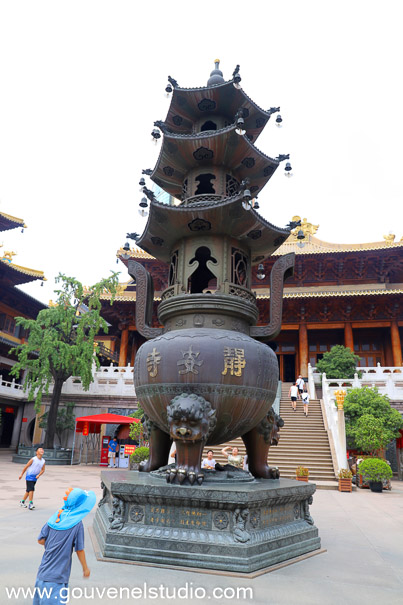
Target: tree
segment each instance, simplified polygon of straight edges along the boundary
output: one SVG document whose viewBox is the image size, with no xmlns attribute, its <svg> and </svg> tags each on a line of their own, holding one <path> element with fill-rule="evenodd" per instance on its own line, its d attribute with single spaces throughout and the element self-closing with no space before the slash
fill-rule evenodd
<svg viewBox="0 0 403 605">
<path fill-rule="evenodd" d="M 385 430 L 382 421 L 378 418 L 376 418 L 370 414 L 364 414 L 358 419 L 354 428 L 354 440 L 357 447 L 363 452 L 374 456 L 381 450 L 391 441 L 389 432 Z"/>
<path fill-rule="evenodd" d="M 114 273 L 108 278 L 100 281 L 86 290 L 77 279 L 60 274 L 55 281 L 61 284 L 61 288 L 55 291 L 57 295 L 56 305 L 40 311 L 35 320 L 18 317 L 16 323 L 28 331 L 28 340 L 11 350 L 17 354 L 18 361 L 13 367 L 11 373 L 18 377 L 27 369 L 23 387 L 28 391 L 28 401 L 34 400 L 36 411 L 39 411 L 43 394 L 48 394 L 50 385 L 53 381 L 53 390 L 48 414 L 47 429 L 44 447 L 49 448 L 53 447 L 56 428 L 58 407 L 63 384 L 71 375 L 80 376 L 84 390 L 88 390 L 89 386 L 93 379 L 92 372 L 92 363 L 100 365 L 94 353 L 94 338 L 101 330 L 108 332 L 107 322 L 100 315 L 101 306 L 100 295 L 105 292 L 110 292 L 112 305 L 118 284 L 118 274 Z"/>
<path fill-rule="evenodd" d="M 356 433 L 358 427 L 358 440 L 363 439 L 365 443 L 369 446 L 369 438 L 368 433 L 370 429 L 364 430 L 365 419 L 360 421 L 361 417 L 370 416 L 374 419 L 380 421 L 375 423 L 367 418 L 374 431 L 378 431 L 377 427 L 381 427 L 382 432 L 377 434 L 385 445 L 400 435 L 399 429 L 403 427 L 403 419 L 398 411 L 391 407 L 388 397 L 380 394 L 376 388 L 363 387 L 352 389 L 348 392 L 344 402 L 344 409 L 346 425 L 346 435 L 350 446 L 355 448 L 360 447 L 356 439 Z"/>
<path fill-rule="evenodd" d="M 74 409 L 75 405 L 73 402 L 69 402 L 64 405 L 60 406 L 57 413 L 55 429 L 56 436 L 58 437 L 59 443 L 62 446 L 63 433 L 68 430 L 74 430 L 75 426 L 75 418 Z M 45 412 L 41 417 L 39 423 L 39 427 L 48 430 L 48 422 L 49 412 Z"/>
<path fill-rule="evenodd" d="M 356 368 L 360 358 L 356 355 L 347 347 L 340 345 L 334 345 L 330 351 L 325 353 L 322 359 L 318 361 L 316 366 L 319 372 L 326 373 L 326 377 L 330 379 L 347 379 L 354 378 L 354 374 L 356 373 Z"/>
</svg>

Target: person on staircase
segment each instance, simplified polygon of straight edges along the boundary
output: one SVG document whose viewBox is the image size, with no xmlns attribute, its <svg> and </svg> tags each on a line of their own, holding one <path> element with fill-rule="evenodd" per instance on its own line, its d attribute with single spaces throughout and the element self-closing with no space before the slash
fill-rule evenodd
<svg viewBox="0 0 403 605">
<path fill-rule="evenodd" d="M 290 387 L 289 391 L 289 395 L 291 399 L 291 405 L 294 411 L 296 411 L 296 404 L 297 400 L 299 397 L 299 392 L 298 387 L 296 382 Z"/>
<path fill-rule="evenodd" d="M 304 391 L 301 396 L 302 401 L 305 415 L 308 416 L 309 397 L 308 393 L 305 391 Z"/>
<path fill-rule="evenodd" d="M 300 397 L 302 396 L 302 394 L 305 390 L 305 382 L 301 375 L 299 375 L 297 380 L 295 384 L 297 385 Z"/>
</svg>

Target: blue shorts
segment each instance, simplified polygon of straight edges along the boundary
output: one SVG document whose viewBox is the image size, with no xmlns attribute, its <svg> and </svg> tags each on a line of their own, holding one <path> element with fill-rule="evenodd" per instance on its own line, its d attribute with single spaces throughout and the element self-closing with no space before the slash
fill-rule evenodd
<svg viewBox="0 0 403 605">
<path fill-rule="evenodd" d="M 68 583 L 62 583 L 48 582 L 37 579 L 35 585 L 35 593 L 33 601 L 33 605 L 65 605 L 68 601 Z"/>
</svg>

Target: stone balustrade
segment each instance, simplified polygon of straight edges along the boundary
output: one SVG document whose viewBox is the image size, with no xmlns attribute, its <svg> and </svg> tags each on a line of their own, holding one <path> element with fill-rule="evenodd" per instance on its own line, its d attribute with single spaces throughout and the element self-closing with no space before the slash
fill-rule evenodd
<svg viewBox="0 0 403 605">
<path fill-rule="evenodd" d="M 344 410 L 337 406 L 336 391 L 343 391 L 347 393 L 349 389 L 366 387 L 377 388 L 381 395 L 385 395 L 392 401 L 403 401 L 403 367 L 388 367 L 382 366 L 378 363 L 376 367 L 358 367 L 353 379 L 328 379 L 325 373 L 321 374 L 308 363 L 308 388 L 311 398 L 315 398 L 316 386 L 322 384 L 322 397 L 329 431 L 332 433 L 339 468 L 347 468 L 345 427 L 344 422 Z"/>
<path fill-rule="evenodd" d="M 21 400 L 26 398 L 26 394 L 21 384 L 16 383 L 14 379 L 11 382 L 4 380 L 0 374 L 0 397 L 3 396 L 7 398 L 12 399 Z"/>
<path fill-rule="evenodd" d="M 71 377 L 63 384 L 62 394 L 67 395 L 78 395 L 82 394 L 103 396 L 124 397 L 134 398 L 136 396 L 133 381 L 133 367 L 130 366 L 124 367 L 111 366 L 100 366 L 98 370 L 93 367 L 93 373 L 94 381 L 91 383 L 88 391 L 84 391 L 80 377 Z M 16 399 L 20 400 L 27 399 L 27 393 L 22 386 L 14 381 L 4 381 L 0 375 L 0 395 L 10 399 Z M 51 385 L 49 392 L 52 392 L 53 388 Z"/>
<path fill-rule="evenodd" d="M 98 370 L 94 368 L 93 373 L 94 381 L 91 383 L 88 391 L 84 391 L 80 377 L 71 376 L 63 385 L 62 394 L 68 395 L 75 394 L 101 395 L 119 397 L 136 397 L 133 380 L 133 367 L 129 366 L 125 367 L 118 367 L 110 365 L 111 366 L 100 366 Z"/>
</svg>

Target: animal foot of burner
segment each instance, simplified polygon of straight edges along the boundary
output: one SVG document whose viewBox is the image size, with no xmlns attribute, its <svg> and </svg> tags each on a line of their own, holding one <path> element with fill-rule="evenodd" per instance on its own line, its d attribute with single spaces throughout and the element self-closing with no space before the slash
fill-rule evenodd
<svg viewBox="0 0 403 605">
<path fill-rule="evenodd" d="M 188 470 L 185 468 L 182 467 L 178 468 L 172 468 L 167 470 L 166 475 L 166 479 L 167 483 L 179 483 L 180 485 L 187 481 L 192 485 L 196 483 L 200 485 L 203 483 L 204 478 L 204 474 L 200 472 L 196 472 L 195 470 Z"/>
</svg>

